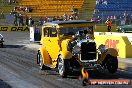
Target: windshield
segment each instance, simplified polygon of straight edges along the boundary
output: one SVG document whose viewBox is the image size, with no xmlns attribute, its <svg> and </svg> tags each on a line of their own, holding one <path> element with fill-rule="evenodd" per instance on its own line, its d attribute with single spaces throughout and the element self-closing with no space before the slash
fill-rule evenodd
<svg viewBox="0 0 132 88">
<path fill-rule="evenodd" d="M 76 27 L 72 28 L 74 27 L 66 28 L 60 28 L 60 35 L 63 36 L 74 35 L 78 33 L 80 31 L 85 32 L 86 30 L 88 34 L 93 34 L 93 26 L 89 27 L 84 27 L 74 28 Z"/>
</svg>

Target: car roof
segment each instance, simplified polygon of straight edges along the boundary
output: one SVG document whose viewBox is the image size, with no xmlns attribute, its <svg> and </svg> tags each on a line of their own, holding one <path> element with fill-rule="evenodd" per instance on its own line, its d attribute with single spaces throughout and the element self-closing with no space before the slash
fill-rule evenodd
<svg viewBox="0 0 132 88">
<path fill-rule="evenodd" d="M 55 25 L 53 26 L 57 25 L 70 24 L 74 24 L 87 23 L 95 23 L 93 21 L 81 20 L 71 20 L 69 21 L 56 21 L 48 22 L 44 24 L 45 26 L 48 25 Z"/>
</svg>

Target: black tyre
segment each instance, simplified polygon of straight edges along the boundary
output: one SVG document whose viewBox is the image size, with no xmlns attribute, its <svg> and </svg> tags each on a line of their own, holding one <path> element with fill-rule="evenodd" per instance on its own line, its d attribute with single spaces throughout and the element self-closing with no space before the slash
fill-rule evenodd
<svg viewBox="0 0 132 88">
<path fill-rule="evenodd" d="M 43 63 L 43 59 L 41 53 L 40 55 L 40 51 L 38 51 L 37 56 L 37 64 L 39 64 L 41 70 L 44 70 L 45 66 Z"/>
<path fill-rule="evenodd" d="M 41 63 L 40 62 L 40 51 L 38 51 L 37 54 L 37 64 Z"/>
<path fill-rule="evenodd" d="M 84 80 L 83 78 L 82 85 L 83 86 L 87 86 L 88 80 L 86 77 Z"/>
<path fill-rule="evenodd" d="M 0 47 L 3 48 L 3 43 L 1 43 Z"/>
<path fill-rule="evenodd" d="M 91 85 L 91 83 L 89 79 L 88 78 L 84 78 L 82 82 L 83 87 L 84 86 Z"/>
<path fill-rule="evenodd" d="M 109 72 L 113 74 L 114 73 L 117 71 L 118 67 L 118 62 L 117 57 L 110 56 L 107 58 L 107 62 L 106 65 Z"/>
<path fill-rule="evenodd" d="M 61 55 L 59 55 L 58 58 L 58 71 L 61 77 L 65 78 L 66 76 L 67 78 L 67 71 L 66 60 L 63 59 Z"/>
</svg>

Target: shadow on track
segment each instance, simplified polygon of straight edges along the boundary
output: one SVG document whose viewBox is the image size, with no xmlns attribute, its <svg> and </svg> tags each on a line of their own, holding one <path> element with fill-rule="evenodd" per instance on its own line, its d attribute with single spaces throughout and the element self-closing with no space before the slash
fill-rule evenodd
<svg viewBox="0 0 132 88">
<path fill-rule="evenodd" d="M 112 74 L 106 71 L 106 72 L 92 71 L 88 71 L 89 74 L 89 78 L 92 79 L 132 79 L 132 75 L 131 75 L 128 73 L 120 70 L 119 69 L 116 73 Z M 59 76 L 58 72 L 54 70 L 44 70 L 46 73 L 46 75 L 55 75 Z M 74 79 L 78 79 L 81 74 L 80 75 L 78 74 L 74 75 L 76 74 L 72 75 L 74 74 L 71 74 L 67 76 L 67 78 Z M 43 75 L 42 73 L 41 75 Z M 43 71 L 42 70 L 42 72 L 43 72 Z"/>
<path fill-rule="evenodd" d="M 0 88 L 13 88 L 11 86 L 2 80 L 0 78 Z"/>
<path fill-rule="evenodd" d="M 20 48 L 24 47 L 24 45 L 4 45 L 3 48 Z"/>
</svg>

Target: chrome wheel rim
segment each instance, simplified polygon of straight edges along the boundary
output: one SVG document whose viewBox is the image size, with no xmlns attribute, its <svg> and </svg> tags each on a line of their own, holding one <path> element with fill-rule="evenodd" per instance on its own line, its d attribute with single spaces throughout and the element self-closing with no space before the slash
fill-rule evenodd
<svg viewBox="0 0 132 88">
<path fill-rule="evenodd" d="M 38 54 L 40 62 L 39 61 L 40 69 L 42 69 L 43 63 L 42 64 L 43 59 L 42 61 L 42 56 L 39 54 Z"/>
<path fill-rule="evenodd" d="M 61 75 L 63 75 L 64 71 L 64 61 L 61 55 L 60 54 L 59 59 L 58 66 L 60 76 Z"/>
</svg>

